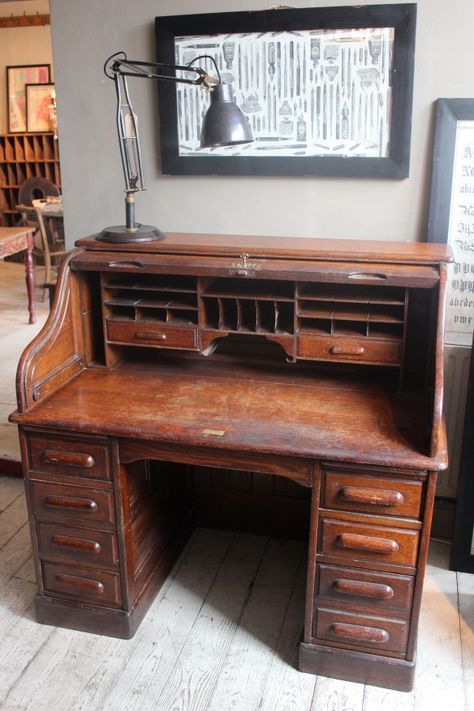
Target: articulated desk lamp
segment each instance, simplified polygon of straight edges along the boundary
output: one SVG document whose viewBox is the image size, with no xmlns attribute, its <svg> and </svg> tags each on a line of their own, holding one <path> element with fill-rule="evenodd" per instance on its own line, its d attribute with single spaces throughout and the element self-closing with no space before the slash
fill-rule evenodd
<svg viewBox="0 0 474 711">
<path fill-rule="evenodd" d="M 201 136 L 201 147 L 227 146 L 253 141 L 251 130 L 246 118 L 234 102 L 231 84 L 222 82 L 217 65 L 213 57 L 204 55 L 195 58 L 189 65 L 185 66 L 129 60 L 124 52 L 117 52 L 106 60 L 104 67 L 105 75 L 114 81 L 117 99 L 117 110 L 116 117 L 121 157 L 125 181 L 126 225 L 105 228 L 96 239 L 101 241 L 119 243 L 142 242 L 163 239 L 164 236 L 158 228 L 137 223 L 135 219 L 135 192 L 144 190 L 143 172 L 139 137 L 137 125 L 137 118 L 131 103 L 127 82 L 129 76 L 198 85 L 211 93 L 211 103 L 203 121 Z M 191 66 L 196 60 L 210 60 L 214 65 L 218 78 L 209 76 L 205 70 Z M 198 75 L 193 78 L 178 77 L 171 74 L 156 73 L 154 69 L 163 70 L 177 70 Z"/>
</svg>

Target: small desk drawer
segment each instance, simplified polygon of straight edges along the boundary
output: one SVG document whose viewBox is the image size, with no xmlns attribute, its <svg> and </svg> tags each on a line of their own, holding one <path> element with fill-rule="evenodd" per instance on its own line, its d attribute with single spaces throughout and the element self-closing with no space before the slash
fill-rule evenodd
<svg viewBox="0 0 474 711">
<path fill-rule="evenodd" d="M 30 464 L 30 468 L 36 472 L 52 473 L 62 476 L 73 476 L 94 479 L 110 480 L 111 476 L 107 446 L 85 438 L 70 438 L 31 433 L 28 436 L 28 444 Z"/>
<path fill-rule="evenodd" d="M 332 509 L 405 517 L 419 518 L 421 509 L 423 482 L 375 476 L 361 476 L 357 474 L 329 470 L 325 472 L 323 506 Z"/>
<path fill-rule="evenodd" d="M 38 541 L 40 558 L 55 561 L 62 561 L 68 563 L 80 563 L 92 565 L 96 567 L 112 567 L 117 568 L 119 563 L 117 539 L 115 534 L 102 531 L 65 527 L 41 523 L 38 526 Z"/>
<path fill-rule="evenodd" d="M 391 619 L 354 613 L 348 613 L 338 610 L 319 608 L 316 614 L 316 622 L 313 634 L 319 640 L 335 641 L 352 648 L 366 648 L 377 650 L 382 654 L 386 652 L 404 653 L 406 649 L 409 627 L 408 621 Z"/>
<path fill-rule="evenodd" d="M 30 482 L 34 513 L 40 519 L 44 521 L 50 520 L 55 521 L 64 518 L 77 520 L 82 526 L 90 522 L 97 523 L 115 523 L 115 516 L 114 497 L 112 492 L 81 487 L 39 482 Z"/>
<path fill-rule="evenodd" d="M 119 573 L 101 571 L 90 568 L 45 562 L 42 562 L 44 588 L 47 593 L 57 593 L 61 596 L 81 601 L 112 607 L 120 607 L 122 599 Z"/>
<path fill-rule="evenodd" d="M 401 343 L 397 340 L 390 341 L 378 340 L 372 340 L 363 337 L 359 338 L 344 337 L 300 335 L 298 341 L 298 356 L 302 358 L 346 362 L 359 362 L 377 364 L 386 364 L 399 365 L 401 360 Z"/>
<path fill-rule="evenodd" d="M 419 533 L 418 531 L 366 524 L 350 523 L 322 517 L 319 549 L 321 553 L 359 560 L 376 561 L 412 566 L 416 565 L 418 549 Z"/>
<path fill-rule="evenodd" d="M 177 328 L 158 323 L 145 321 L 129 322 L 124 322 L 107 320 L 107 340 L 111 343 L 126 344 L 140 346 L 150 346 L 159 348 L 180 349 L 197 349 L 196 344 L 196 336 L 197 332 L 196 328 L 188 327 Z"/>
<path fill-rule="evenodd" d="M 395 610 L 408 612 L 411 608 L 413 594 L 414 578 L 408 575 L 388 574 L 347 567 L 318 564 L 318 581 L 316 595 L 328 600 L 366 605 L 373 609 Z"/>
</svg>

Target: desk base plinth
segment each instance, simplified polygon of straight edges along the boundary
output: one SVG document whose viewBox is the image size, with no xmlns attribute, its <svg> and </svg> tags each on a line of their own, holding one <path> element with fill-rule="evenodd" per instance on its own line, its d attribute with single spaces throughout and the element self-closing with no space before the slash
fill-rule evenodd
<svg viewBox="0 0 474 711">
<path fill-rule="evenodd" d="M 412 690 L 414 681 L 415 661 L 409 661 L 383 656 L 374 655 L 348 650 L 332 648 L 314 644 L 301 643 L 299 649 L 299 660 L 298 667 L 300 671 L 355 682 L 408 692 Z"/>
</svg>

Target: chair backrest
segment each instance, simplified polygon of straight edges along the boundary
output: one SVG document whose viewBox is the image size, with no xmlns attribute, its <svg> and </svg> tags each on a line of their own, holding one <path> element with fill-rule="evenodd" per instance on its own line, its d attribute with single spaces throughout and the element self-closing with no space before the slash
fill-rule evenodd
<svg viewBox="0 0 474 711">
<path fill-rule="evenodd" d="M 35 229 L 34 238 L 33 255 L 42 257 L 45 269 L 45 280 L 43 286 L 53 283 L 53 260 L 62 256 L 65 252 L 64 244 L 53 242 L 49 238 L 47 228 L 40 208 L 35 208 L 28 205 L 17 205 L 17 209 L 21 216 L 22 223 Z"/>
<path fill-rule="evenodd" d="M 32 205 L 32 201 L 35 199 L 43 199 L 49 196 L 59 196 L 60 192 L 57 186 L 49 179 L 41 177 L 28 178 L 23 182 L 19 190 L 19 203 L 26 205 Z"/>
</svg>

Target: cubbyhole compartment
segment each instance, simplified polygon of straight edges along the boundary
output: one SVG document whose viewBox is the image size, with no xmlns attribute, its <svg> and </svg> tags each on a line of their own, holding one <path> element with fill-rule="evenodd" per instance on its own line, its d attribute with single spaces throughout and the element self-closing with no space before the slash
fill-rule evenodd
<svg viewBox="0 0 474 711">
<path fill-rule="evenodd" d="M 329 335 L 332 331 L 332 321 L 328 318 L 302 318 L 299 322 L 299 330 L 301 334 L 312 335 Z"/>
<path fill-rule="evenodd" d="M 197 290 L 195 277 L 168 275 L 158 275 L 127 273 L 122 273 L 106 276 L 104 284 L 105 288 L 122 289 L 134 289 L 142 291 L 164 291 L 188 293 L 196 293 Z"/>
<path fill-rule="evenodd" d="M 362 336 L 366 337 L 368 334 L 367 327 L 367 322 L 362 321 L 346 320 L 341 319 L 332 321 L 332 334 L 338 336 L 346 336 L 351 337 Z"/>
<path fill-rule="evenodd" d="M 257 331 L 260 333 L 274 333 L 275 329 L 275 314 L 274 303 L 271 301 L 258 301 L 258 312 Z"/>
<path fill-rule="evenodd" d="M 15 160 L 15 144 L 13 136 L 5 136 L 5 160 L 8 162 Z"/>
<path fill-rule="evenodd" d="M 297 315 L 306 318 L 332 318 L 334 312 L 335 306 L 333 302 L 320 300 L 314 301 L 302 300 L 298 300 L 297 305 Z"/>
<path fill-rule="evenodd" d="M 294 301 L 294 287 L 292 282 L 288 282 L 273 280 L 253 280 L 251 281 L 233 278 L 216 278 L 202 281 L 202 295 L 208 295 L 246 299 L 256 299 L 283 300 Z"/>
<path fill-rule="evenodd" d="M 219 329 L 219 307 L 217 299 L 211 297 L 209 298 L 203 297 L 201 302 L 202 306 L 201 315 L 201 326 L 204 328 Z"/>
<path fill-rule="evenodd" d="M 391 323 L 371 323 L 369 326 L 369 336 L 375 339 L 394 340 L 400 341 L 403 337 L 403 324 Z"/>
<path fill-rule="evenodd" d="M 228 298 L 218 298 L 219 310 L 219 329 L 237 331 L 238 317 L 237 300 Z"/>
<path fill-rule="evenodd" d="M 404 320 L 404 305 L 380 304 L 371 303 L 369 307 L 369 322 L 392 323 L 398 323 L 402 324 Z"/>
<path fill-rule="evenodd" d="M 136 315 L 139 320 L 160 322 L 161 323 L 165 323 L 167 319 L 167 310 L 164 308 L 136 308 Z"/>
<path fill-rule="evenodd" d="M 256 323 L 256 302 L 252 300 L 247 300 L 241 299 L 237 301 L 238 317 L 237 329 L 240 331 L 245 331 L 255 333 L 257 328 Z"/>
<path fill-rule="evenodd" d="M 35 138 L 32 136 L 25 136 L 24 141 L 24 157 L 26 161 L 30 162 L 34 162 L 36 158 L 34 146 Z"/>
<path fill-rule="evenodd" d="M 24 145 L 23 137 L 14 137 L 14 152 L 15 150 L 14 160 L 21 161 L 25 160 L 25 156 Z"/>
<path fill-rule="evenodd" d="M 275 333 L 280 334 L 293 334 L 294 330 L 294 311 L 292 303 L 284 302 L 275 302 Z"/>
<path fill-rule="evenodd" d="M 167 312 L 167 322 L 171 325 L 186 325 L 184 326 L 193 325 L 197 325 L 197 311 L 192 310 L 180 309 L 175 309 L 171 308 L 166 310 Z"/>
<path fill-rule="evenodd" d="M 301 283 L 298 287 L 298 296 L 302 299 L 330 301 L 364 303 L 395 304 L 404 305 L 405 301 L 405 287 L 399 287 L 377 286 L 375 285 L 367 286 L 352 284 Z"/>
<path fill-rule="evenodd" d="M 135 320 L 136 316 L 136 312 L 134 306 L 127 303 L 119 303 L 117 302 L 113 304 L 108 303 L 109 309 L 109 317 L 119 320 Z"/>
</svg>

